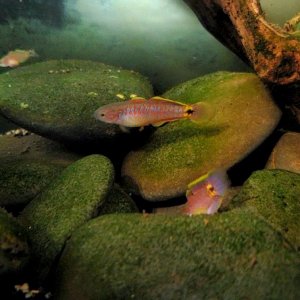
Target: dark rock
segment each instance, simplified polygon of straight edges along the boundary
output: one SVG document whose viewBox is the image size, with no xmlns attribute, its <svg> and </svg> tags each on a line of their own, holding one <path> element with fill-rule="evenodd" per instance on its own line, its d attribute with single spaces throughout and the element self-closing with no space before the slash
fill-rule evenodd
<svg viewBox="0 0 300 300">
<path fill-rule="evenodd" d="M 0 281 L 3 281 L 5 277 L 9 274 L 20 272 L 26 265 L 28 261 L 29 257 L 29 250 L 26 233 L 24 228 L 17 222 L 17 220 L 10 215 L 3 209 L 0 208 Z"/>
<path fill-rule="evenodd" d="M 139 211 L 135 203 L 132 198 L 121 189 L 118 185 L 114 185 L 105 201 L 101 206 L 99 212 L 100 215 L 114 213 L 132 213 L 137 212 Z"/>
<path fill-rule="evenodd" d="M 79 155 L 70 152 L 63 146 L 57 143 L 32 134 L 27 136 L 22 137 L 4 136 L 0 136 L 0 166 L 1 170 L 0 175 L 0 205 L 5 206 L 20 204 L 24 205 L 32 199 L 45 188 L 47 187 L 50 182 L 60 174 L 63 169 L 80 157 Z"/>
<path fill-rule="evenodd" d="M 77 228 L 97 214 L 98 207 L 105 201 L 113 183 L 114 175 L 113 167 L 111 163 L 106 157 L 99 155 L 90 155 L 74 163 L 64 170 L 59 177 L 56 178 L 46 190 L 29 203 L 20 216 L 19 219 L 28 230 L 29 237 L 32 247 L 32 251 L 36 258 L 36 262 L 38 273 L 43 277 L 47 274 L 55 259 L 62 249 L 66 240 L 70 237 L 71 233 Z"/>
</svg>

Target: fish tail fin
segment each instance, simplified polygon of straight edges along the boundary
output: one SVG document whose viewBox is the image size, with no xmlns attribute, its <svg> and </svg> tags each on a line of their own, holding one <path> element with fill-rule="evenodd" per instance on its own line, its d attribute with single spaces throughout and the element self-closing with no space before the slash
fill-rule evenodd
<svg viewBox="0 0 300 300">
<path fill-rule="evenodd" d="M 29 52 L 29 56 L 32 57 L 39 57 L 39 56 L 35 50 L 34 49 L 30 49 Z"/>
<path fill-rule="evenodd" d="M 203 123 L 207 122 L 212 119 L 212 118 L 215 114 L 215 110 L 214 110 L 213 106 L 207 103 L 201 102 L 199 102 L 192 105 L 191 104 L 192 109 L 192 113 L 189 115 L 189 119 L 194 122 L 200 124 L 198 123 Z"/>
</svg>

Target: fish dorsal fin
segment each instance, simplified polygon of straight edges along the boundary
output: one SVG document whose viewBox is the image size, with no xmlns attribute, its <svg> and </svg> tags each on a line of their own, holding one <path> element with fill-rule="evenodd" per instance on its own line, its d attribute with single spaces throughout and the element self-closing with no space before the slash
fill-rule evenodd
<svg viewBox="0 0 300 300">
<path fill-rule="evenodd" d="M 169 99 L 164 98 L 157 96 L 151 98 L 147 101 L 155 101 L 166 102 L 176 104 L 182 105 L 186 105 L 186 104 L 181 102 Z"/>
<path fill-rule="evenodd" d="M 186 196 L 190 195 L 196 189 L 203 183 L 207 182 L 207 183 L 212 185 L 216 191 L 218 196 L 223 196 L 230 186 L 230 181 L 226 172 L 226 170 L 220 169 L 216 169 L 218 170 L 211 171 L 204 175 L 191 182 L 188 186 L 187 193 L 186 191 Z"/>
<path fill-rule="evenodd" d="M 200 183 L 205 181 L 209 176 L 209 173 L 206 173 L 206 174 L 196 179 L 190 183 L 188 185 L 186 193 L 186 196 L 189 196 L 192 192 L 194 188 L 195 187 L 200 184 Z"/>
<path fill-rule="evenodd" d="M 128 100 L 128 101 L 132 103 L 142 103 L 147 101 L 147 99 L 140 97 L 135 97 Z"/>
</svg>

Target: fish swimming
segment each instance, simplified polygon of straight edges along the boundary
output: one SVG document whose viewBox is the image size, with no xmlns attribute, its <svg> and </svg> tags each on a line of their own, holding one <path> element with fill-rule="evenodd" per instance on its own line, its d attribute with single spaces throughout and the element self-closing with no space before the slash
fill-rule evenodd
<svg viewBox="0 0 300 300">
<path fill-rule="evenodd" d="M 186 193 L 187 201 L 184 207 L 184 212 L 189 215 L 200 214 L 213 214 L 217 212 L 220 207 L 222 203 L 223 198 L 230 185 L 230 182 L 227 175 L 225 171 L 219 170 L 214 172 L 211 172 L 199 178 L 192 182 L 188 185 L 188 189 Z"/>
<path fill-rule="evenodd" d="M 16 49 L 16 50 L 8 52 L 5 56 L 0 59 L 0 67 L 16 67 L 20 65 L 22 63 L 26 61 L 31 57 L 36 57 L 38 56 L 34 49 L 28 50 L 24 50 Z"/>
<path fill-rule="evenodd" d="M 126 127 L 142 127 L 148 125 L 159 126 L 165 123 L 183 119 L 189 119 L 192 121 L 197 123 L 208 120 L 213 116 L 213 111 L 210 105 L 206 103 L 200 102 L 193 104 L 188 104 L 159 97 L 153 97 L 148 100 L 143 98 L 138 97 L 127 101 L 105 105 L 96 110 L 94 114 L 95 118 L 103 122 L 120 125 Z"/>
</svg>

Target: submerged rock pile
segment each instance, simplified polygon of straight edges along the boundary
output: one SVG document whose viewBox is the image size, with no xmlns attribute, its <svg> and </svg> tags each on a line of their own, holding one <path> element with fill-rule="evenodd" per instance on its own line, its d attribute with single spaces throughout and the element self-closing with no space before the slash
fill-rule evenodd
<svg viewBox="0 0 300 300">
<path fill-rule="evenodd" d="M 188 184 L 202 175 L 216 169 L 228 169 L 243 158 L 260 144 L 274 129 L 280 118 L 281 114 L 263 85 L 255 75 L 244 73 L 235 73 L 220 72 L 198 78 L 177 86 L 165 93 L 164 97 L 190 103 L 205 101 L 215 108 L 215 115 L 209 122 L 200 126 L 187 120 L 172 123 L 158 129 L 145 146 L 129 153 L 123 162 L 122 174 L 126 181 L 129 189 L 136 193 L 141 194 L 143 198 L 152 201 L 164 200 L 184 195 Z"/>
<path fill-rule="evenodd" d="M 128 99 L 132 93 L 147 98 L 153 96 L 152 87 L 148 81 L 138 73 L 111 66 L 89 61 L 62 60 L 58 61 L 48 61 L 27 66 L 2 74 L 0 82 L 0 113 L 18 125 L 43 136 L 60 141 L 77 143 L 98 141 L 104 138 L 112 138 L 118 136 L 121 132 L 117 126 L 97 122 L 92 116 L 94 112 L 98 107 L 118 100 L 120 95 Z"/>
<path fill-rule="evenodd" d="M 237 176 L 243 176 L 243 161 L 276 130 L 281 114 L 265 87 L 254 74 L 220 72 L 195 79 L 179 85 L 166 92 L 163 97 L 188 103 L 207 102 L 216 112 L 211 120 L 197 125 L 188 120 L 177 121 L 152 130 L 123 132 L 115 125 L 106 124 L 93 119 L 93 112 L 100 106 L 130 98 L 133 94 L 147 98 L 153 95 L 152 88 L 148 81 L 137 73 L 93 62 L 68 60 L 46 62 L 23 67 L 0 75 L 0 113 L 32 133 L 28 135 L 0 135 L 0 205 L 10 211 L 14 216 L 0 210 L 0 280 L 11 275 L 4 289 L 15 294 L 14 285 L 19 284 L 20 274 L 39 285 L 47 285 L 50 281 L 55 299 L 201 299 L 220 298 L 299 299 L 299 254 L 300 172 L 299 133 L 285 133 L 271 152 L 264 153 L 266 169 L 257 172 L 255 163 L 250 168 L 253 173 L 241 187 L 235 187 L 233 199 L 222 207 L 221 212 L 212 216 L 160 215 L 151 212 L 156 206 L 168 206 L 171 202 L 183 203 L 188 183 L 208 172 L 217 169 L 232 170 L 239 165 Z M 42 294 L 49 291 L 37 290 Z"/>
</svg>

